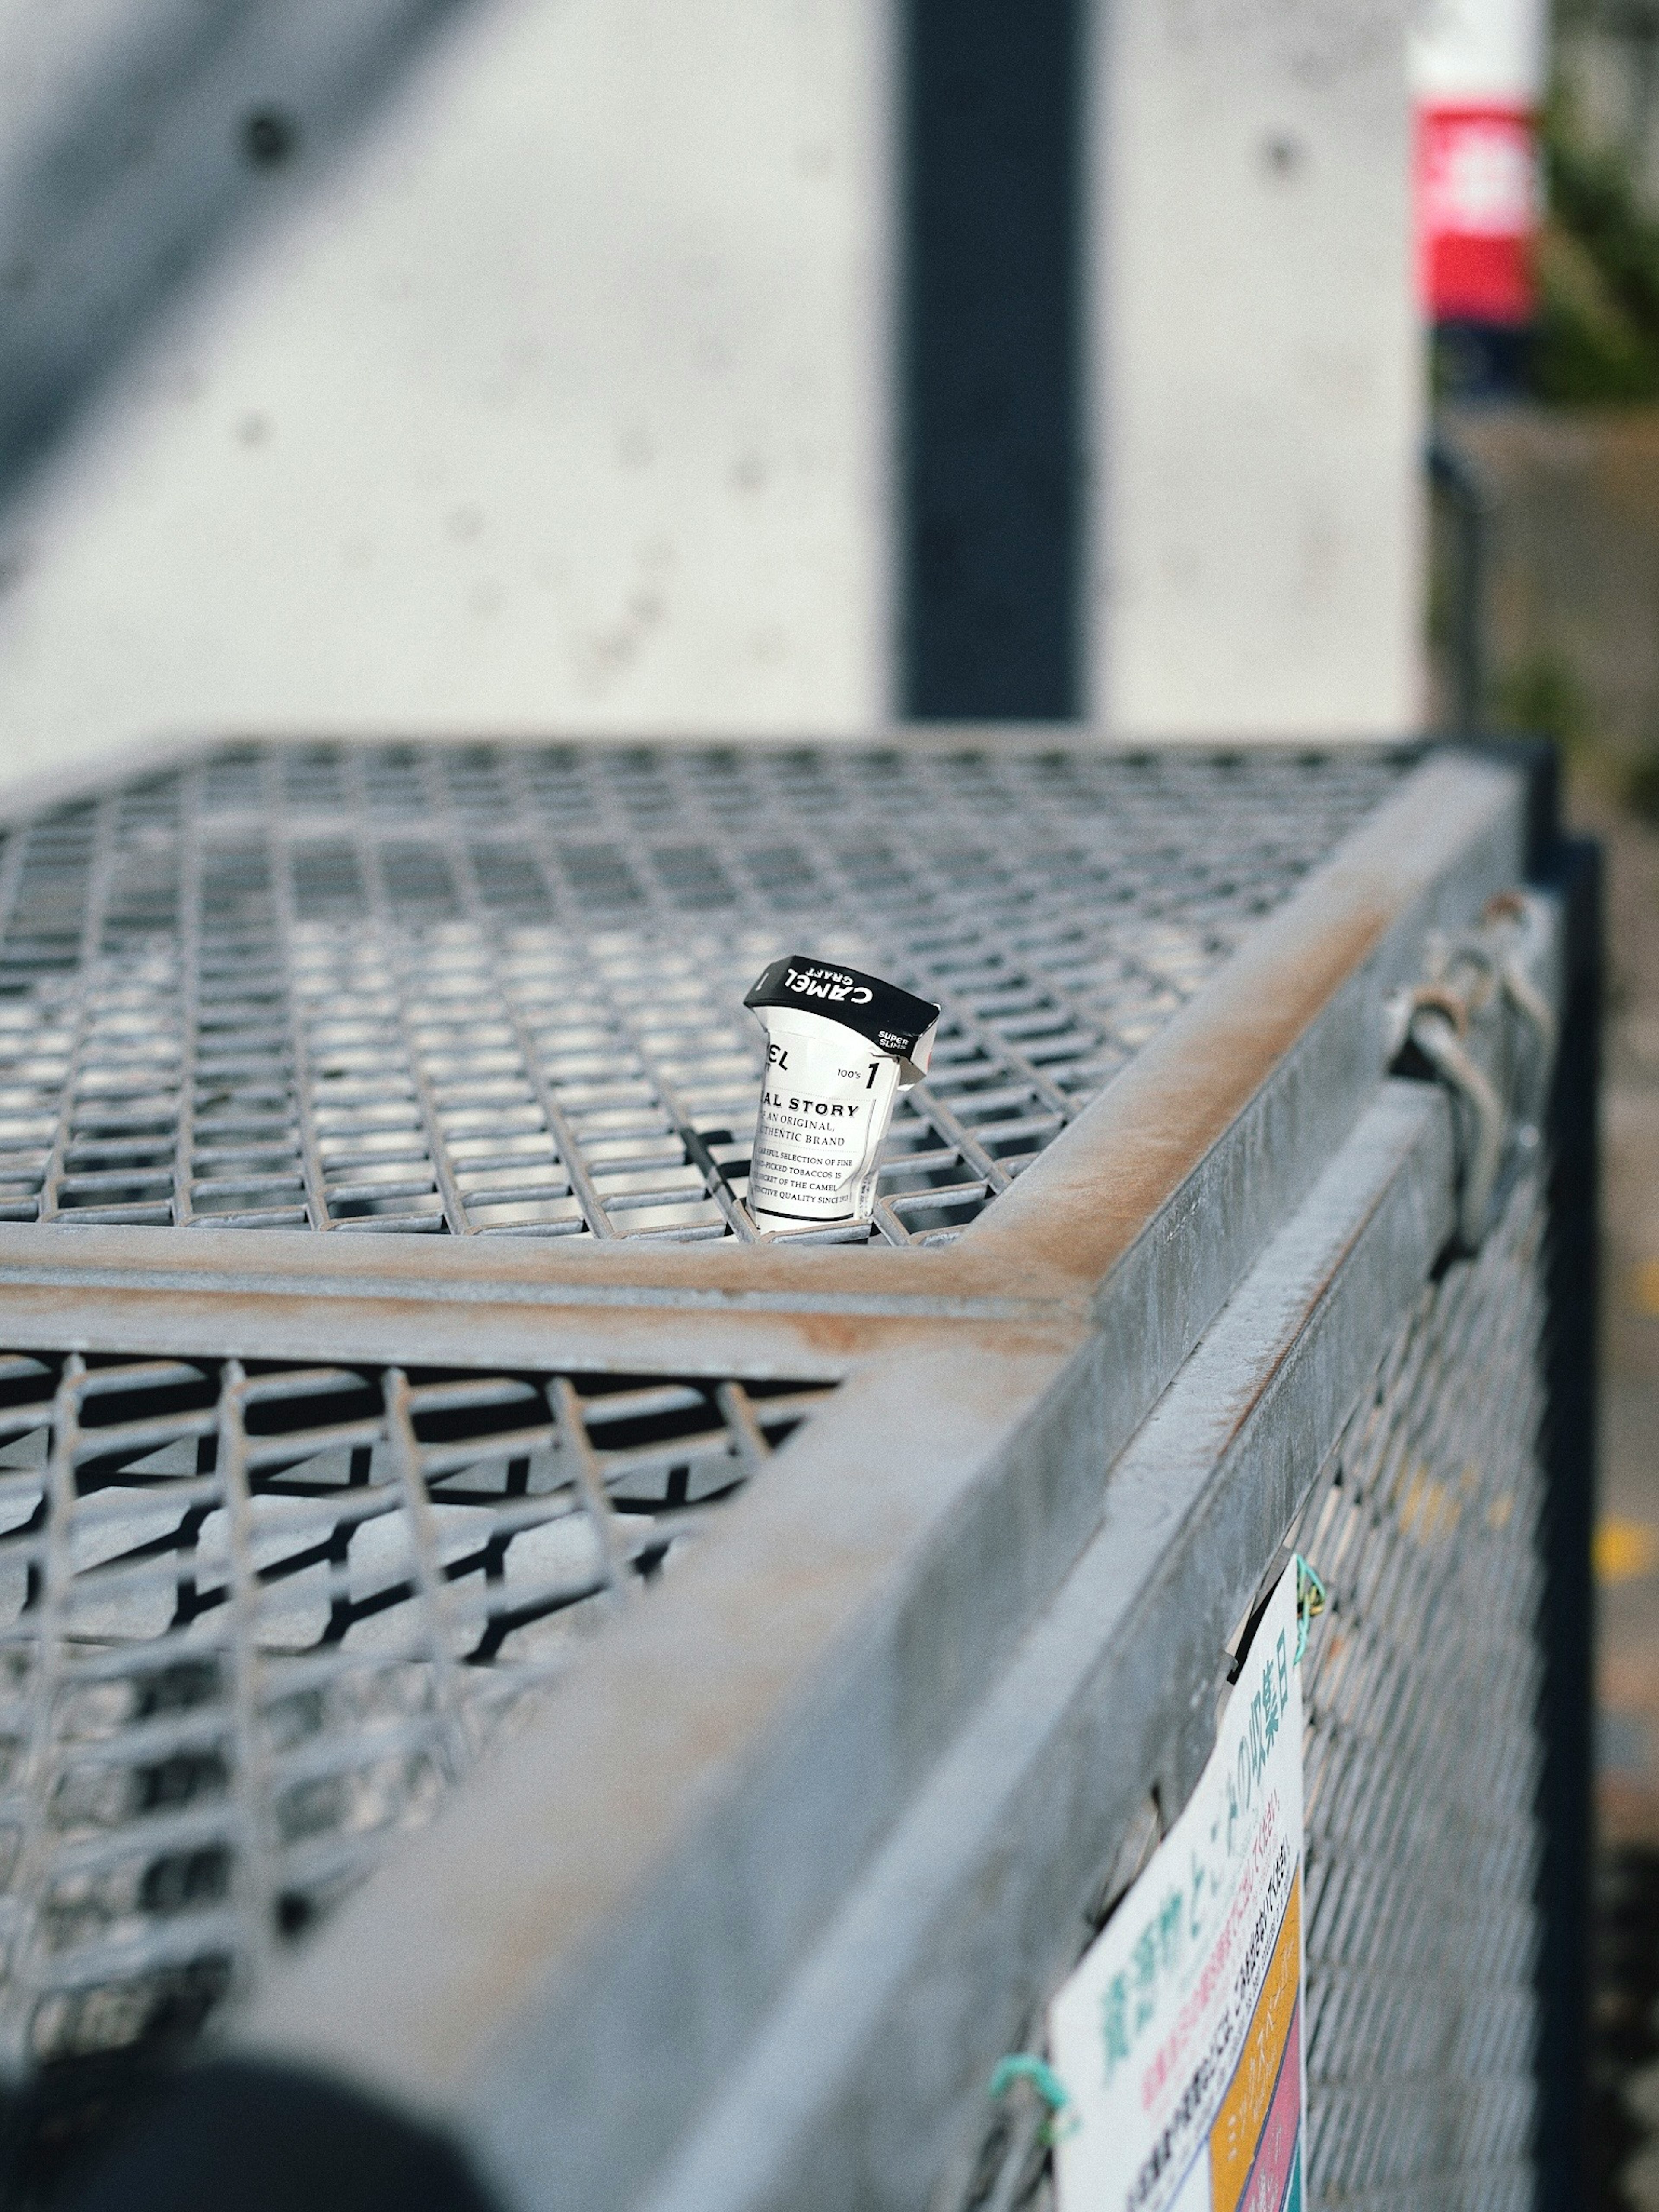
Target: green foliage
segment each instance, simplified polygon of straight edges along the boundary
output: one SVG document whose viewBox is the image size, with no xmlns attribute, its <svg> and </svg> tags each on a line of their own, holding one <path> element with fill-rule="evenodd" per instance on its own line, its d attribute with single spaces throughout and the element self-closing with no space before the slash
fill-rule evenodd
<svg viewBox="0 0 1659 2212">
<path fill-rule="evenodd" d="M 1576 126 L 1570 101 L 1559 94 L 1546 112 L 1542 140 L 1550 212 L 1538 252 L 1539 312 L 1532 353 L 1531 379 L 1538 397 L 1559 404 L 1626 404 L 1659 398 L 1659 226 L 1638 204 L 1627 162 L 1616 153 L 1587 145 Z"/>
<path fill-rule="evenodd" d="M 1650 827 L 1659 828 L 1659 752 L 1650 752 L 1628 770 L 1624 796 L 1630 811 Z"/>
<path fill-rule="evenodd" d="M 1581 682 L 1570 663 L 1559 653 L 1546 648 L 1505 669 L 1494 687 L 1495 724 L 1553 739 L 1565 757 L 1579 757 L 1594 746 L 1596 736 L 1595 714 Z"/>
</svg>

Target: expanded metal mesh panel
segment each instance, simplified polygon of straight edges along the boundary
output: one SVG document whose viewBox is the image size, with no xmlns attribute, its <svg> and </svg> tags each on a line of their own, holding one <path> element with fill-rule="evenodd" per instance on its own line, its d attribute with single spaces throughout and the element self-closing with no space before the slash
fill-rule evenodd
<svg viewBox="0 0 1659 2212">
<path fill-rule="evenodd" d="M 562 1374 L 483 1374 L 322 1365 L 15 1355 L 0 1358 L 0 2051 L 13 2066 L 178 2035 L 372 1867 L 398 1833 L 422 1820 L 503 1718 L 558 1673 L 592 1626 L 643 1589 L 809 1413 L 826 1386 Z"/>
<path fill-rule="evenodd" d="M 0 854 L 0 1219 L 685 1238 L 753 1235 L 742 1206 L 762 1059 L 741 994 L 766 961 L 795 949 L 859 962 L 946 1006 L 931 1080 L 902 1101 L 887 1147 L 874 1234 L 894 1243 L 951 1236 L 1039 1152 L 1398 779 L 1407 755 L 996 754 L 964 750 L 245 745 L 52 812 L 9 836 Z"/>
<path fill-rule="evenodd" d="M 1328 1461 L 1290 1540 L 1326 1580 L 1331 1607 L 1312 1627 L 1304 1666 L 1309 2203 L 1338 2212 L 1522 2212 L 1535 2203 L 1536 1998 L 1540 1565 L 1537 1548 L 1545 1480 L 1540 1464 L 1543 1205 L 1537 1182 L 1521 1183 L 1477 1260 L 1457 1262 L 1425 1291 Z M 968 2186 L 941 2197 L 937 2212 L 1053 2212 L 1053 2183 L 1040 2100 L 1023 2090 L 991 2116 Z"/>
<path fill-rule="evenodd" d="M 1304 1670 L 1310 2197 L 1316 2207 L 1524 2209 L 1535 2201 L 1536 2008 L 1540 1560 L 1543 1288 L 1541 1194 L 1532 1180 L 1520 1186 L 1477 1260 L 1455 1265 L 1425 1296 L 1345 1437 L 1294 1540 L 1330 1584 L 1333 1613 L 1314 1629 Z"/>
</svg>

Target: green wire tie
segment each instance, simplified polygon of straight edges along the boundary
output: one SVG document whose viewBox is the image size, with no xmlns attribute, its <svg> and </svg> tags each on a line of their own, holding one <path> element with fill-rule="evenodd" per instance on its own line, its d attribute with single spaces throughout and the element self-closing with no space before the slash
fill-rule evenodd
<svg viewBox="0 0 1659 2212">
<path fill-rule="evenodd" d="M 1297 1602 L 1298 1633 L 1294 1661 L 1300 1663 L 1307 1648 L 1311 1621 L 1325 1612 L 1328 1601 L 1326 1587 L 1317 1572 L 1303 1555 L 1296 1553 L 1293 1557 L 1297 1577 Z"/>
<path fill-rule="evenodd" d="M 1018 2081 L 1029 2082 L 1048 2109 L 1049 2118 L 1042 2129 L 1042 2139 L 1051 2146 L 1060 2136 L 1073 2133 L 1079 2124 L 1073 2113 L 1063 2128 L 1055 2128 L 1060 2114 L 1072 2103 L 1070 2094 L 1047 2061 L 1035 2053 L 1006 2054 L 997 2064 L 989 2081 L 988 2095 L 994 2100 L 1001 2099 Z M 1311 1621 L 1324 1613 L 1329 1600 L 1322 1578 L 1302 1554 L 1292 1555 L 1296 1572 L 1298 1638 L 1294 1659 L 1299 1663 L 1306 1650 Z"/>
<path fill-rule="evenodd" d="M 1056 2126 L 1060 2113 L 1071 2104 L 1071 2095 L 1047 2061 L 1034 2053 L 1016 2053 L 1005 2056 L 998 2063 L 989 2081 L 988 2094 L 993 2100 L 1001 2099 L 1018 2081 L 1029 2083 L 1048 2108 L 1049 2116 L 1041 2129 L 1041 2140 L 1051 2148 L 1060 2137 L 1073 2133 L 1079 2124 L 1075 2113 L 1070 2115 L 1063 2126 Z"/>
</svg>

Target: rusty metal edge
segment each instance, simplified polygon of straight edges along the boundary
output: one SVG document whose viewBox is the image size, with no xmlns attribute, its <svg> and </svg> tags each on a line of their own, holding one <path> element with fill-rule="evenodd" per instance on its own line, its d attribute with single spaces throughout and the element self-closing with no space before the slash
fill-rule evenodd
<svg viewBox="0 0 1659 2212">
<path fill-rule="evenodd" d="M 1425 928 L 1468 920 L 1491 892 L 1518 884 L 1525 870 L 1521 782 L 1514 775 L 1468 756 L 1443 755 L 1425 763 L 1316 868 L 1297 892 L 1255 927 L 1224 966 L 963 1235 L 956 1249 L 963 1266 L 992 1258 L 1035 1260 L 1072 1279 L 1103 1287 L 1133 1244 L 1150 1231 L 1200 1165 L 1243 1130 L 1249 1109 L 1355 978 L 1416 959 Z M 1352 1127 L 1358 1103 L 1351 1095 L 1341 1102 Z M 1365 1089 L 1382 1072 L 1377 1060 Z"/>
<path fill-rule="evenodd" d="M 896 1349 L 919 1358 L 966 1329 L 993 1328 L 1009 1342 L 1037 1341 L 1066 1317 L 1035 1306 L 972 1317 L 914 1310 L 839 1312 L 807 1305 L 773 1310 L 663 1303 L 574 1304 L 554 1297 L 483 1296 L 451 1299 L 397 1292 L 374 1283 L 316 1293 L 301 1282 L 258 1285 L 210 1275 L 198 1283 L 137 1273 L 132 1279 L 62 1274 L 20 1283 L 0 1275 L 0 1338 L 9 1351 L 392 1365 L 836 1381 L 861 1358 Z"/>
<path fill-rule="evenodd" d="M 1068 1289 L 1042 1269 L 1015 1261 L 963 1272 L 951 1248 L 928 1252 L 737 1245 L 590 1244 L 571 1254 L 561 1241 L 279 1230 L 186 1229 L 0 1223 L 0 1311 L 61 1284 L 74 1284 L 88 1296 L 213 1294 L 230 1302 L 258 1297 L 327 1302 L 332 1327 L 340 1304 L 357 1296 L 462 1309 L 514 1304 L 615 1313 L 630 1308 L 664 1312 L 696 1309 L 722 1315 L 813 1312 L 856 1317 L 1014 1318 L 1049 1309 Z"/>
</svg>

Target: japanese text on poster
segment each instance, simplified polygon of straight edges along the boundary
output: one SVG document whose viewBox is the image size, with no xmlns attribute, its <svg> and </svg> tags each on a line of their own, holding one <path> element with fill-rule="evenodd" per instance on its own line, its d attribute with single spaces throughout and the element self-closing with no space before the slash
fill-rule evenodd
<svg viewBox="0 0 1659 2212">
<path fill-rule="evenodd" d="M 1297 1568 L 1281 1578 L 1258 1626 L 1218 1728 L 1216 1748 L 1186 1809 L 1052 2006 L 1048 2022 L 1054 2067 L 1072 2098 L 1055 2151 L 1060 2212 L 1301 2212 L 1303 2185 L 1302 1715 L 1297 1663 Z"/>
</svg>

